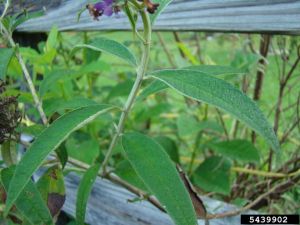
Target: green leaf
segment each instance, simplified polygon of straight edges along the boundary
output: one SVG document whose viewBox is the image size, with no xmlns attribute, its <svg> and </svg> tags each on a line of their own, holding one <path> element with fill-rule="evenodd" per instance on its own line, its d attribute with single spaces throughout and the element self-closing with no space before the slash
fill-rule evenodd
<svg viewBox="0 0 300 225">
<path fill-rule="evenodd" d="M 148 188 L 157 198 L 166 209 L 166 210 L 177 225 L 196 225 L 197 223 L 195 212 L 191 200 L 187 191 L 184 186 L 174 165 L 165 151 L 160 145 L 145 135 L 137 133 L 128 133 L 122 136 L 122 144 L 127 157 L 132 166 Z"/>
<path fill-rule="evenodd" d="M 85 48 L 83 51 L 83 58 L 85 63 L 84 66 L 86 66 L 90 64 L 95 63 L 97 62 L 99 65 L 99 61 L 98 63 L 97 61 L 101 55 L 101 52 L 92 50 L 93 49 Z"/>
<path fill-rule="evenodd" d="M 41 194 L 45 202 L 47 202 L 48 207 L 52 216 L 53 217 L 57 216 L 59 213 L 65 201 L 65 189 L 64 178 L 62 170 L 59 167 L 55 166 L 50 168 L 44 173 L 44 175 L 38 180 L 37 185 L 37 187 Z"/>
<path fill-rule="evenodd" d="M 145 185 L 141 179 L 132 167 L 128 160 L 124 160 L 117 164 L 115 173 L 121 178 L 129 183 L 142 190 L 147 191 L 147 189 Z"/>
<path fill-rule="evenodd" d="M 208 74 L 213 76 L 230 75 L 238 75 L 245 74 L 245 71 L 243 70 L 227 66 L 211 65 L 201 65 L 197 66 L 192 66 L 184 68 L 185 69 L 194 70 Z"/>
<path fill-rule="evenodd" d="M 17 166 L 16 170 L 11 182 L 8 193 L 6 205 L 6 213 L 10 209 L 17 198 L 26 185 L 29 181 L 31 176 L 38 168 L 43 162 L 48 155 L 53 151 L 74 131 L 82 127 L 96 118 L 100 115 L 110 110 L 115 107 L 104 105 L 95 105 L 77 109 L 68 113 L 67 113 L 55 121 L 47 128 L 40 134 L 31 146 L 24 155 L 22 159 Z"/>
<path fill-rule="evenodd" d="M 15 204 L 17 208 L 23 215 L 32 225 L 53 224 L 51 215 L 48 209 L 39 192 L 33 182 L 30 180 L 25 187 L 16 201 Z M 12 167 L 1 170 L 1 181 L 6 191 L 9 189 L 12 177 L 14 173 L 15 167 Z"/>
<path fill-rule="evenodd" d="M 109 100 L 110 100 L 117 97 L 124 96 L 128 96 L 134 83 L 134 81 L 130 80 L 126 80 L 126 81 L 119 83 L 111 89 L 107 98 Z"/>
<path fill-rule="evenodd" d="M 35 137 L 39 135 L 45 128 L 43 125 L 39 124 L 35 124 L 27 127 L 21 127 L 20 132 L 20 133 L 27 134 L 31 136 L 34 136 Z"/>
<path fill-rule="evenodd" d="M 2 161 L 3 160 L 7 166 L 9 166 L 13 165 L 17 163 L 18 156 L 18 152 L 17 147 L 15 142 L 8 140 L 6 141 L 5 141 L 0 145 Z"/>
<path fill-rule="evenodd" d="M 153 24 L 157 18 L 163 11 L 172 1 L 173 0 L 153 0 L 154 3 L 159 3 L 159 6 L 155 13 L 150 16 L 151 22 Z"/>
<path fill-rule="evenodd" d="M 84 64 L 79 68 L 78 73 L 81 74 L 100 73 L 98 72 L 110 71 L 111 69 L 111 65 L 103 61 L 99 60 L 95 61 L 93 61 L 87 64 Z M 95 53 L 95 51 L 88 49 L 86 50 L 88 50 L 94 53 Z M 98 53 L 97 51 L 96 53 Z"/>
<path fill-rule="evenodd" d="M 175 141 L 170 138 L 166 136 L 158 136 L 153 139 L 160 144 L 164 149 L 172 160 L 176 163 L 180 163 L 179 160 L 179 155 L 177 146 L 175 142 Z"/>
<path fill-rule="evenodd" d="M 200 130 L 204 130 L 218 132 L 222 132 L 224 131 L 221 125 L 215 121 L 211 121 L 207 120 L 208 121 L 203 121 L 199 122 L 199 124 Z"/>
<path fill-rule="evenodd" d="M 177 125 L 178 133 L 180 137 L 184 138 L 191 135 L 195 134 L 201 130 L 201 128 L 200 124 L 194 117 L 184 114 L 182 115 L 180 115 L 177 120 Z"/>
<path fill-rule="evenodd" d="M 244 74 L 246 73 L 242 70 L 231 67 L 226 66 L 210 65 L 201 65 L 197 66 L 192 66 L 184 68 L 185 69 L 194 70 L 208 74 L 214 76 L 233 75 Z M 143 89 L 141 93 L 139 95 L 137 99 L 138 100 L 142 100 L 151 95 L 169 88 L 169 86 L 163 82 L 159 81 L 160 80 L 155 80 Z"/>
<path fill-rule="evenodd" d="M 209 144 L 209 147 L 223 155 L 228 157 L 234 160 L 236 160 L 244 162 L 249 162 L 258 163 L 260 159 L 260 157 L 258 151 L 252 143 L 246 140 L 233 140 L 231 141 L 226 141 L 215 143 Z"/>
<path fill-rule="evenodd" d="M 54 112 L 58 112 L 60 113 L 65 111 L 66 110 L 75 109 L 80 107 L 84 107 L 94 105 L 98 104 L 97 103 L 91 99 L 86 98 L 78 96 L 79 97 L 75 97 L 69 100 L 58 98 L 46 100 L 44 102 L 44 110 L 47 116 L 49 116 L 53 114 Z"/>
<path fill-rule="evenodd" d="M 76 209 L 76 219 L 77 225 L 84 225 L 87 202 L 92 189 L 92 187 L 97 177 L 99 169 L 100 169 L 100 162 L 97 162 L 89 168 L 85 173 L 83 177 L 80 182 L 77 194 Z"/>
<path fill-rule="evenodd" d="M 53 26 L 48 36 L 46 44 L 46 50 L 49 51 L 52 49 L 55 49 L 56 47 L 56 46 L 58 39 L 58 28 L 55 26 Z"/>
<path fill-rule="evenodd" d="M 192 178 L 195 184 L 196 185 L 204 190 L 208 192 L 215 192 L 227 195 L 228 194 L 230 193 L 230 171 L 231 165 L 229 161 L 224 158 L 215 156 L 214 156 L 205 160 L 195 171 Z"/>
<path fill-rule="evenodd" d="M 266 140 L 275 151 L 279 151 L 280 147 L 276 136 L 272 128 L 269 124 L 266 118 L 255 103 L 252 100 L 239 90 L 225 81 L 198 71 L 180 69 L 178 70 L 163 70 L 152 73 L 152 76 L 157 79 L 162 81 L 172 88 L 179 92 L 185 96 L 190 97 L 195 100 L 202 101 L 215 106 L 231 114 L 243 122 L 266 139 Z"/>
<path fill-rule="evenodd" d="M 97 139 L 92 137 L 91 135 L 80 131 L 76 132 L 74 132 L 68 139 L 66 142 L 66 147 L 69 157 L 76 159 L 87 164 L 91 165 L 93 164 L 95 159 L 99 153 L 99 143 Z"/>
<path fill-rule="evenodd" d="M 116 41 L 104 38 L 98 38 L 94 40 L 89 44 L 83 44 L 75 46 L 75 47 L 72 52 L 73 52 L 80 48 L 88 48 L 93 50 L 98 51 L 109 53 L 118 57 L 122 59 L 130 64 L 134 66 L 137 66 L 137 62 L 135 57 L 129 49 L 125 46 Z"/>
<path fill-rule="evenodd" d="M 78 73 L 74 71 L 70 70 L 54 70 L 47 74 L 46 76 L 41 83 L 39 89 L 39 94 L 42 98 L 49 89 L 56 84 L 60 80 L 68 80 L 72 79 L 76 76 L 78 76 Z"/>
<path fill-rule="evenodd" d="M 135 118 L 135 122 L 138 123 L 140 122 L 143 123 L 148 120 L 151 120 L 151 124 L 156 123 L 161 123 L 161 119 L 158 117 L 162 114 L 172 109 L 172 106 L 168 103 L 163 102 L 165 103 L 160 103 L 153 105 L 155 106 L 150 106 L 146 108 L 140 109 L 142 110 L 138 113 L 137 114 Z"/>
<path fill-rule="evenodd" d="M 68 153 L 64 143 L 62 143 L 59 148 L 58 147 L 55 151 L 57 156 L 60 161 L 62 168 L 63 169 L 64 169 L 68 161 Z"/>
<path fill-rule="evenodd" d="M 164 90 L 168 88 L 168 85 L 158 80 L 155 80 L 143 89 L 141 93 L 138 95 L 137 100 L 138 101 L 140 101 L 148 97 L 148 96 Z"/>
<path fill-rule="evenodd" d="M 0 79 L 4 79 L 6 75 L 7 69 L 11 59 L 13 57 L 14 53 L 15 50 L 12 48 L 0 48 Z"/>
</svg>

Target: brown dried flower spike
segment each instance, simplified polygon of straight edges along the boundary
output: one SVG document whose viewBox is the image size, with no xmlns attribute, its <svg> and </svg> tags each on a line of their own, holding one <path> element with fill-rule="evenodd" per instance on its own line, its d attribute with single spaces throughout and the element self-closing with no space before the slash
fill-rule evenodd
<svg viewBox="0 0 300 225">
<path fill-rule="evenodd" d="M 10 139 L 12 135 L 16 135 L 15 130 L 15 129 L 18 125 L 21 119 L 21 114 L 18 109 L 18 106 L 17 97 L 13 96 L 6 97 L 2 96 L 1 95 L 5 90 L 4 85 L 0 79 L 0 144 L 1 144 L 6 140 Z"/>
<path fill-rule="evenodd" d="M 154 3 L 150 0 L 137 0 L 140 2 L 144 2 L 145 6 L 147 7 L 147 11 L 151 14 L 154 14 L 157 9 L 158 9 L 159 5 L 158 3 Z"/>
</svg>

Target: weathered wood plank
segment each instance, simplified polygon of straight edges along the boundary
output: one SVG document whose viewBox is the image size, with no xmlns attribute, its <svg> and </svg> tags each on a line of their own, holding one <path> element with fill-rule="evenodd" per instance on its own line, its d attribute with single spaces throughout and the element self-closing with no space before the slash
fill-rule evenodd
<svg viewBox="0 0 300 225">
<path fill-rule="evenodd" d="M 98 178 L 95 183 L 91 194 L 87 208 L 86 221 L 87 222 L 92 225 L 174 225 L 168 215 L 162 212 L 146 201 L 130 202 L 127 200 L 132 200 L 136 198 L 136 196 L 125 189 L 116 185 L 105 179 Z M 80 179 L 81 178 L 73 173 L 67 176 L 65 180 L 67 191 L 67 195 L 66 202 L 63 209 L 66 212 L 74 216 L 75 212 L 77 190 Z M 204 204 L 205 204 L 209 213 L 219 213 L 236 209 L 234 206 L 215 200 L 209 198 L 203 197 Z M 240 224 L 240 216 L 233 216 L 235 217 L 230 217 L 219 219 L 210 220 L 210 225 L 226 225 L 230 224 L 233 225 Z M 204 221 L 199 219 L 198 224 L 204 225 Z"/>
<path fill-rule="evenodd" d="M 154 27 L 155 30 L 174 31 L 172 30 L 185 31 L 193 30 L 202 31 L 240 32 L 259 33 L 292 34 L 300 34 L 300 1 L 298 0 L 217 0 L 213 1 L 209 0 L 174 0 L 166 10 L 159 18 Z M 79 0 L 75 1 L 69 0 L 56 0 L 54 4 L 49 4 L 48 1 L 35 1 L 35 9 L 42 8 L 43 5 L 47 7 L 46 15 L 40 18 L 31 20 L 19 27 L 19 31 L 28 31 L 32 32 L 39 31 L 49 31 L 52 26 L 57 25 L 61 31 L 73 30 L 86 30 L 90 31 L 101 30 L 130 30 L 130 25 L 122 12 L 119 18 L 113 17 L 110 18 L 104 17 L 99 21 L 93 21 L 86 11 L 84 12 L 79 23 L 76 20 L 78 11 L 83 8 L 89 2 L 86 0 Z M 32 4 L 32 0 L 26 0 Z"/>
</svg>

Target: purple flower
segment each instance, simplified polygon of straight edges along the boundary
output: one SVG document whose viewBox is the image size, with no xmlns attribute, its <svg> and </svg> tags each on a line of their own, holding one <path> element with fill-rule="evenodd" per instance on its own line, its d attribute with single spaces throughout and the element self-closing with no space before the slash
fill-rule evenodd
<svg viewBox="0 0 300 225">
<path fill-rule="evenodd" d="M 110 16 L 112 16 L 114 12 L 116 14 L 120 11 L 120 7 L 114 4 L 114 0 L 104 0 L 95 4 L 89 4 L 86 6 L 89 11 L 90 15 L 94 17 L 95 20 L 99 20 L 98 18 L 103 15 Z"/>
<path fill-rule="evenodd" d="M 104 0 L 101 2 L 99 2 L 94 5 L 94 9 L 100 12 L 102 12 L 101 15 L 103 14 L 107 16 L 111 16 L 113 13 L 113 0 Z"/>
</svg>

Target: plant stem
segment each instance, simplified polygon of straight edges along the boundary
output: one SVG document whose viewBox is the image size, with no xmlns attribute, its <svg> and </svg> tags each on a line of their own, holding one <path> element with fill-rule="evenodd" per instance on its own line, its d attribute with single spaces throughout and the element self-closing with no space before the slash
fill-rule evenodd
<svg viewBox="0 0 300 225">
<path fill-rule="evenodd" d="M 48 123 L 47 118 L 43 110 L 41 102 L 39 99 L 32 80 L 28 70 L 22 57 L 18 50 L 16 49 L 16 56 L 24 74 L 26 80 L 32 96 L 35 104 L 42 120 L 44 125 L 47 125 Z M 5 37 L 7 39 L 11 46 L 13 48 L 17 48 L 17 46 L 12 37 L 10 33 L 3 24 L 1 20 L 0 21 L 1 29 L 0 29 Z"/>
<path fill-rule="evenodd" d="M 140 12 L 140 16 L 141 15 L 144 27 L 144 37 L 145 41 L 143 44 L 143 53 L 140 65 L 137 69 L 137 76 L 134 84 L 123 108 L 123 111 L 121 115 L 116 129 L 116 133 L 115 133 L 109 146 L 108 152 L 107 152 L 104 160 L 102 166 L 103 175 L 107 174 L 106 173 L 106 167 L 112 154 L 114 148 L 117 143 L 119 138 L 123 131 L 126 120 L 135 100 L 140 87 L 147 69 L 148 64 L 149 60 L 150 49 L 151 39 L 151 25 L 148 13 L 143 10 L 141 11 Z"/>
<path fill-rule="evenodd" d="M 161 34 L 159 33 L 161 32 L 158 32 L 156 33 L 161 45 L 162 45 L 163 48 L 165 52 L 169 62 L 172 67 L 172 68 L 176 68 L 176 65 L 173 59 L 172 55 L 167 46 Z"/>
<path fill-rule="evenodd" d="M 255 85 L 253 97 L 253 100 L 256 101 L 260 100 L 263 83 L 265 72 L 266 67 L 267 63 L 267 57 L 269 49 L 269 46 L 271 42 L 271 36 L 266 34 L 267 35 L 262 35 L 260 45 L 260 54 L 262 58 L 260 59 L 258 63 L 262 68 L 258 68 Z M 252 143 L 255 143 L 256 141 L 256 133 L 254 132 L 252 132 Z"/>
<path fill-rule="evenodd" d="M 2 20 L 6 14 L 9 7 L 10 2 L 11 1 L 7 0 L 4 6 L 4 9 L 0 18 L 0 20 Z"/>
<path fill-rule="evenodd" d="M 188 170 L 188 176 L 192 175 L 194 163 L 195 161 L 198 149 L 202 135 L 203 132 L 201 131 L 199 132 L 198 132 L 195 143 L 193 151 L 191 158 L 191 159 Z"/>
<path fill-rule="evenodd" d="M 232 173 L 233 172 L 237 172 L 246 174 L 250 174 L 264 177 L 281 178 L 287 178 L 295 176 L 300 175 L 300 170 L 295 171 L 295 172 L 285 174 L 287 173 L 285 173 L 269 172 L 257 170 L 244 168 L 236 167 L 231 168 Z"/>
</svg>

